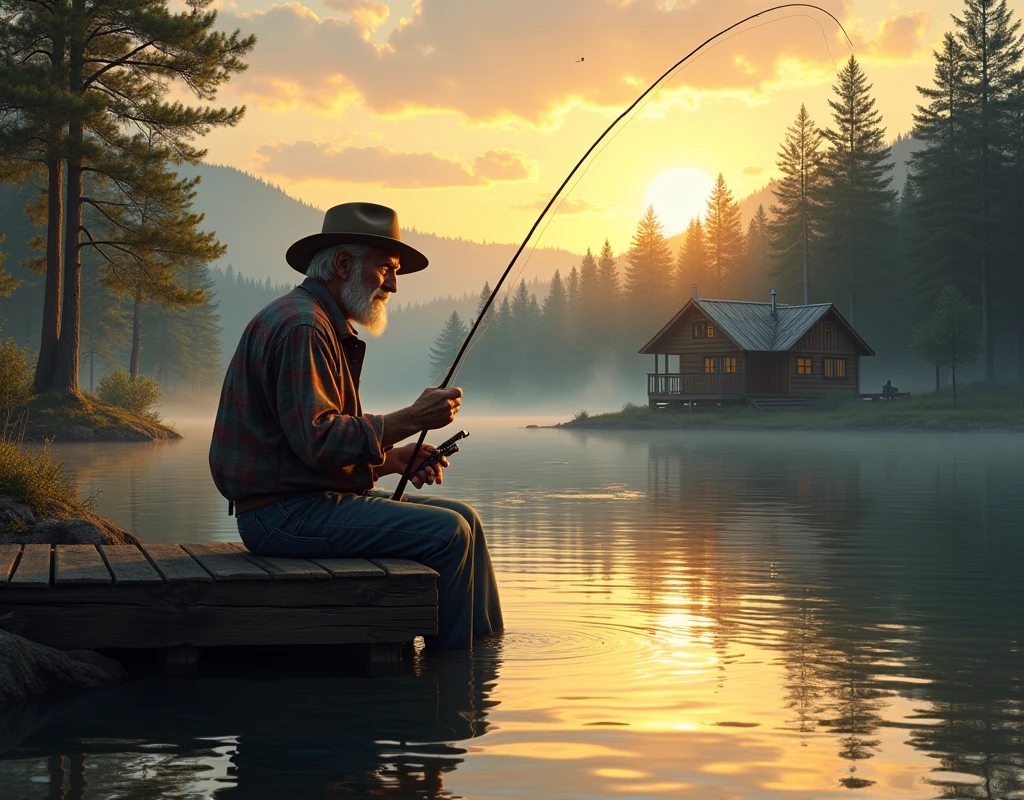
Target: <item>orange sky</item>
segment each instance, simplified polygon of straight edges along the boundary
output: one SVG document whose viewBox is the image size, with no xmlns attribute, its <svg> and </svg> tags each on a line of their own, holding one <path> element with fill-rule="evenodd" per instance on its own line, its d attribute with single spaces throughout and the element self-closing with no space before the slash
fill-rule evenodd
<svg viewBox="0 0 1024 800">
<path fill-rule="evenodd" d="M 258 34 L 250 69 L 220 92 L 221 104 L 246 103 L 248 115 L 237 128 L 208 135 L 209 159 L 253 172 L 320 208 L 358 198 L 395 206 L 403 225 L 447 236 L 512 243 L 523 239 L 540 208 L 601 130 L 662 72 L 712 33 L 768 5 L 764 0 L 402 0 L 313 0 L 273 4 L 250 0 L 224 0 L 218 26 Z M 827 105 L 836 71 L 851 52 L 835 25 L 819 11 L 776 11 L 686 66 L 602 152 L 555 214 L 540 243 L 580 251 L 609 237 L 614 251 L 624 251 L 644 209 L 644 193 L 658 174 L 682 166 L 724 176 L 739 198 L 759 188 L 776 173 L 775 156 L 783 134 L 804 101 L 818 125 L 830 123 Z M 910 130 L 918 85 L 931 82 L 933 50 L 962 0 L 820 0 L 845 24 L 875 91 L 889 136 Z M 686 219 L 665 219 L 667 232 L 682 228 Z"/>
</svg>

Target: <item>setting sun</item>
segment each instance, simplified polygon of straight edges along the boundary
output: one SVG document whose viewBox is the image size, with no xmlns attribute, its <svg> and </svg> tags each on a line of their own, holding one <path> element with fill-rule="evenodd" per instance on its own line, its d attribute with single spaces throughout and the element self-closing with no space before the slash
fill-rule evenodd
<svg viewBox="0 0 1024 800">
<path fill-rule="evenodd" d="M 649 185 L 644 196 L 644 206 L 653 205 L 656 213 L 664 228 L 665 234 L 669 236 L 682 232 L 692 217 L 703 215 L 708 197 L 714 184 L 713 178 L 700 170 L 688 167 L 678 167 L 666 171 L 657 176 Z"/>
</svg>

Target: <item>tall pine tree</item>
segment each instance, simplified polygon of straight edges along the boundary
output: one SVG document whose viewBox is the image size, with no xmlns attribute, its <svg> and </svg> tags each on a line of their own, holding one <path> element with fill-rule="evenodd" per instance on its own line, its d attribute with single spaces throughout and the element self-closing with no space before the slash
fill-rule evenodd
<svg viewBox="0 0 1024 800">
<path fill-rule="evenodd" d="M 821 191 L 823 208 L 821 227 L 822 299 L 840 303 L 851 324 L 857 324 L 859 302 L 867 298 L 869 285 L 875 298 L 886 294 L 881 284 L 894 242 L 889 222 L 895 211 L 895 193 L 888 188 L 891 181 L 890 148 L 884 144 L 885 131 L 866 77 L 855 57 L 851 56 L 833 87 L 836 97 L 828 100 L 833 112 L 833 125 L 822 133 L 831 146 L 822 162 L 823 185 Z"/>
<path fill-rule="evenodd" d="M 454 362 L 457 354 L 468 333 L 468 328 L 459 315 L 457 311 L 453 311 L 444 328 L 438 336 L 430 350 L 431 381 L 436 380 L 448 370 Z"/>
<path fill-rule="evenodd" d="M 707 203 L 707 212 L 703 227 L 709 271 L 715 283 L 715 291 L 718 297 L 724 297 L 726 290 L 726 280 L 739 264 L 743 254 L 744 241 L 740 209 L 727 185 L 723 176 L 720 172 Z"/>
<path fill-rule="evenodd" d="M 820 186 L 820 171 L 822 135 L 807 112 L 806 105 L 802 105 L 794 124 L 788 128 L 776 164 L 782 176 L 771 191 L 777 202 L 771 206 L 772 219 L 768 226 L 773 277 L 777 282 L 780 296 L 789 302 L 801 296 L 804 304 L 810 303 L 811 289 L 811 246 L 818 225 L 818 210 L 812 201 Z"/>
<path fill-rule="evenodd" d="M 625 286 L 626 304 L 629 315 L 628 323 L 631 329 L 646 330 L 667 314 L 673 303 L 671 288 L 672 254 L 663 232 L 663 227 L 651 205 L 638 223 L 630 248 L 626 253 Z"/>
<path fill-rule="evenodd" d="M 677 302 L 682 302 L 693 294 L 695 283 L 698 287 L 704 282 L 706 291 L 708 287 L 705 283 L 709 279 L 707 254 L 703 227 L 699 217 L 694 217 L 690 221 L 685 232 L 683 243 L 680 248 L 677 257 L 675 274 Z"/>
</svg>

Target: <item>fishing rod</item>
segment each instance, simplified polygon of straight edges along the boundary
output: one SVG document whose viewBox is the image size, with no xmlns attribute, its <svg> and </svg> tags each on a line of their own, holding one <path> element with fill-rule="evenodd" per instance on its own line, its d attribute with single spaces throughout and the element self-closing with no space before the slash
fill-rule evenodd
<svg viewBox="0 0 1024 800">
<path fill-rule="evenodd" d="M 548 211 L 582 165 L 608 134 L 672 73 L 712 42 L 733 30 L 758 17 L 788 8 L 805 8 L 819 11 L 831 18 L 843 33 L 852 49 L 853 42 L 841 22 L 829 11 L 817 5 L 808 3 L 785 3 L 768 8 L 746 17 L 711 36 L 678 61 L 658 78 L 618 116 L 608 126 L 588 149 L 568 174 L 547 203 L 525 237 L 487 299 L 456 356 L 443 382 L 438 388 L 447 388 L 479 326 L 485 317 L 500 288 Z M 423 430 L 391 500 L 401 500 L 415 464 L 417 456 L 429 430 Z"/>
</svg>

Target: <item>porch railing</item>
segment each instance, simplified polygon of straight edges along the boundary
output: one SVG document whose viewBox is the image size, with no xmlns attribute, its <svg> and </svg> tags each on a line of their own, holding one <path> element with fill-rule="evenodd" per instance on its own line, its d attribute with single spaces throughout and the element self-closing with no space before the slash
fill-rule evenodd
<svg viewBox="0 0 1024 800">
<path fill-rule="evenodd" d="M 743 376 L 735 374 L 684 373 L 680 374 L 648 374 L 648 396 L 705 394 L 728 395 L 741 395 L 743 391 Z"/>
</svg>

